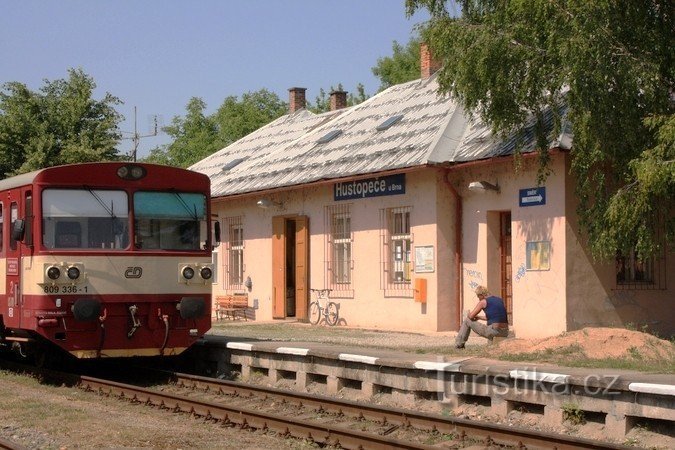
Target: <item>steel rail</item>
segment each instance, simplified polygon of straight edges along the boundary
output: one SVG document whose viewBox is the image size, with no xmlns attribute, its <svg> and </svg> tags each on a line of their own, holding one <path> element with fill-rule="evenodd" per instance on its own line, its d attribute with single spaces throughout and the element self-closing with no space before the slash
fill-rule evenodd
<svg viewBox="0 0 675 450">
<path fill-rule="evenodd" d="M 577 449 L 616 449 L 627 450 L 631 447 L 563 435 L 511 427 L 487 422 L 470 420 L 416 412 L 408 410 L 348 401 L 325 396 L 314 395 L 228 381 L 181 373 L 173 373 L 174 381 L 186 387 L 191 387 L 228 394 L 246 396 L 254 395 L 276 399 L 322 410 L 375 421 L 403 426 L 410 426 L 420 429 L 449 434 L 458 434 L 462 437 L 479 437 L 496 444 L 533 448 Z"/>
<path fill-rule="evenodd" d="M 27 449 L 29 448 L 9 440 L 2 438 L 0 438 L 0 447 L 1 449 L 14 450 L 29 450 Z"/>
<path fill-rule="evenodd" d="M 233 407 L 223 404 L 193 399 L 126 384 L 85 376 L 81 376 L 80 387 L 107 395 L 118 396 L 142 403 L 152 404 L 177 411 L 181 411 L 241 426 L 243 428 L 249 427 L 265 430 L 272 430 L 282 435 L 290 435 L 297 438 L 310 439 L 319 443 L 357 449 L 413 449 L 432 450 L 438 448 L 433 446 L 397 440 L 378 435 L 326 424 L 305 423 L 298 420 L 241 407 Z"/>
</svg>

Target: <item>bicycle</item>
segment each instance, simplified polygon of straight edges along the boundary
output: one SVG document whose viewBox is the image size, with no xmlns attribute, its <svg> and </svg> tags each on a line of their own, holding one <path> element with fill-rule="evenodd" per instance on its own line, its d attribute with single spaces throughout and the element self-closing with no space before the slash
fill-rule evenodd
<svg viewBox="0 0 675 450">
<path fill-rule="evenodd" d="M 312 325 L 316 325 L 321 321 L 322 317 L 327 325 L 333 326 L 337 324 L 339 319 L 339 306 L 336 302 L 330 301 L 329 296 L 331 289 L 309 289 L 316 294 L 316 300 L 312 301 L 309 306 L 309 320 Z"/>
</svg>

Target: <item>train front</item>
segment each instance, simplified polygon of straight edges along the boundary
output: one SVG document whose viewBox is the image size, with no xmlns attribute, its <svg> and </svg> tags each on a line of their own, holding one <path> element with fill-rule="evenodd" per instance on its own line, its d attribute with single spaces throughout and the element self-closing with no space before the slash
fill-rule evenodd
<svg viewBox="0 0 675 450">
<path fill-rule="evenodd" d="M 36 209 L 41 219 L 35 221 L 36 250 L 30 261 L 23 257 L 24 291 L 24 315 L 33 316 L 34 331 L 78 358 L 178 355 L 201 336 L 211 327 L 211 289 L 214 275 L 211 254 L 212 244 L 209 207 L 209 181 L 202 175 L 179 169 L 149 165 L 116 163 L 93 165 L 89 169 L 99 172 L 84 183 L 82 170 L 67 183 L 68 173 L 48 173 L 39 185 Z"/>
</svg>

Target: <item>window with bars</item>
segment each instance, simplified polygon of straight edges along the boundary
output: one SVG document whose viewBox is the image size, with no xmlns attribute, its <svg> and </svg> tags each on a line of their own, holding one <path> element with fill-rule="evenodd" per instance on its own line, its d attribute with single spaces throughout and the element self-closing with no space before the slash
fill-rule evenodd
<svg viewBox="0 0 675 450">
<path fill-rule="evenodd" d="M 242 216 L 224 218 L 224 228 L 227 233 L 225 251 L 223 256 L 224 267 L 223 274 L 224 288 L 232 290 L 242 289 L 243 285 L 244 263 L 244 242 Z"/>
<path fill-rule="evenodd" d="M 617 289 L 626 290 L 649 290 L 666 289 L 666 248 L 664 235 L 665 231 L 663 218 L 656 220 L 655 237 L 656 242 L 661 242 L 661 250 L 649 257 L 641 258 L 635 250 L 633 249 L 626 253 L 617 251 L 616 258 L 616 285 Z"/>
<path fill-rule="evenodd" d="M 326 220 L 326 278 L 329 288 L 335 291 L 330 295 L 337 296 L 341 295 L 348 296 L 352 291 L 352 272 L 353 268 L 352 251 L 353 236 L 351 226 L 351 204 L 327 205 L 325 218 Z"/>
<path fill-rule="evenodd" d="M 411 283 L 412 273 L 412 236 L 410 222 L 412 207 L 398 207 L 381 210 L 382 234 L 381 260 L 383 288 L 386 295 L 412 296 L 413 291 Z"/>
<path fill-rule="evenodd" d="M 616 277 L 617 289 L 634 290 L 661 289 L 665 289 L 665 258 L 661 255 L 657 255 L 646 258 L 640 258 L 633 249 L 627 255 L 617 251 L 616 262 Z"/>
</svg>

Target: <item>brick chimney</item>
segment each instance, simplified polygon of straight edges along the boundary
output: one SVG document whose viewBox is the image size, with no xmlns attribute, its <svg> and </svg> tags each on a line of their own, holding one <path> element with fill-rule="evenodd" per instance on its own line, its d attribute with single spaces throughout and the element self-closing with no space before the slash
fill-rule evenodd
<svg viewBox="0 0 675 450">
<path fill-rule="evenodd" d="M 347 107 L 347 93 L 348 92 L 344 91 L 337 90 L 330 93 L 330 110 L 333 111 Z"/>
<path fill-rule="evenodd" d="M 436 72 L 441 66 L 440 62 L 434 59 L 430 49 L 426 43 L 422 43 L 420 47 L 421 69 L 421 78 L 424 79 L 428 78 Z"/>
<path fill-rule="evenodd" d="M 298 87 L 293 87 L 288 89 L 289 93 L 289 112 L 292 113 L 298 110 L 306 108 L 306 100 L 305 96 L 306 88 Z"/>
</svg>

